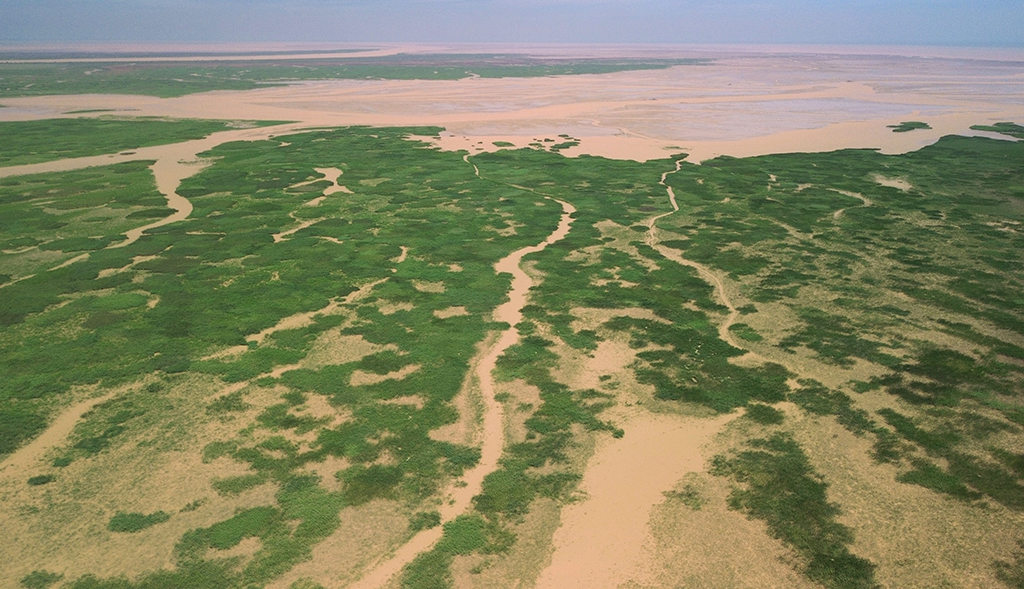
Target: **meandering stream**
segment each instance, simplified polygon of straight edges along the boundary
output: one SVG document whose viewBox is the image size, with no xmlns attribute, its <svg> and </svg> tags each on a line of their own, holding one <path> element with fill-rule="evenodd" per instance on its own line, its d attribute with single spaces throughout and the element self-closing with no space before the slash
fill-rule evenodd
<svg viewBox="0 0 1024 589">
<path fill-rule="evenodd" d="M 468 471 L 450 491 L 450 502 L 441 507 L 442 522 L 447 522 L 466 512 L 474 496 L 481 492 L 483 479 L 497 468 L 504 447 L 503 406 L 495 398 L 493 374 L 498 358 L 509 348 L 517 343 L 520 336 L 517 327 L 522 318 L 522 310 L 528 300 L 528 293 L 535 283 L 521 267 L 522 257 L 540 251 L 566 237 L 570 230 L 576 208 L 567 202 L 551 199 L 560 204 L 563 210 L 558 227 L 541 243 L 516 250 L 495 264 L 495 272 L 513 274 L 507 301 L 495 309 L 494 319 L 509 324 L 492 345 L 485 349 L 476 365 L 475 375 L 484 401 L 483 426 L 483 439 L 480 462 Z M 388 559 L 378 564 L 351 587 L 355 589 L 370 589 L 383 586 L 408 563 L 421 553 L 429 549 L 441 538 L 443 531 L 440 526 L 419 533 L 401 547 Z"/>
</svg>

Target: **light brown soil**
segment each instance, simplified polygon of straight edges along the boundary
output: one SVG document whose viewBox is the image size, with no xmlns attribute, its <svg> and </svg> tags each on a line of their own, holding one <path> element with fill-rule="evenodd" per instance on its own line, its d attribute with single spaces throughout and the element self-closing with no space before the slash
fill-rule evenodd
<svg viewBox="0 0 1024 589">
<path fill-rule="evenodd" d="M 579 488 L 585 499 L 562 509 L 562 525 L 554 535 L 555 551 L 550 565 L 542 573 L 537 583 L 538 588 L 584 588 L 615 587 L 632 580 L 645 583 L 651 580 L 643 558 L 642 545 L 649 532 L 648 523 L 653 506 L 664 499 L 663 493 L 670 490 L 686 473 L 703 471 L 706 458 L 699 448 L 736 415 L 726 416 L 711 420 L 652 413 L 637 409 L 628 420 L 619 422 L 626 435 L 620 440 L 607 436 L 601 441 L 589 463 Z"/>
<path fill-rule="evenodd" d="M 881 148 L 885 154 L 916 150 L 950 133 L 981 134 L 968 129 L 972 125 L 1024 119 L 1024 107 L 1014 98 L 1024 93 L 1024 79 L 1015 61 L 983 61 L 966 58 L 923 60 L 901 56 L 894 50 L 863 51 L 805 48 L 783 52 L 692 49 L 664 49 L 662 56 L 706 57 L 716 60 L 708 65 L 596 75 L 535 78 L 464 79 L 455 81 L 349 80 L 318 82 L 240 92 L 220 91 L 167 99 L 139 96 L 60 96 L 5 99 L 1 120 L 50 118 L 72 110 L 111 108 L 139 115 L 207 118 L 300 121 L 302 126 L 353 125 L 441 125 L 448 129 L 436 142 L 447 149 L 495 150 L 494 141 L 509 141 L 519 146 L 567 132 L 582 143 L 561 153 L 573 157 L 584 153 L 645 161 L 684 152 L 697 162 L 722 153 L 738 157 L 768 153 L 826 151 L 851 147 Z M 929 123 L 933 129 L 893 134 L 887 125 L 912 117 Z"/>
<path fill-rule="evenodd" d="M 763 522 L 746 518 L 742 513 L 728 509 L 726 502 L 730 486 L 723 480 L 703 473 L 695 477 L 684 477 L 684 482 L 697 490 L 703 503 L 697 510 L 677 498 L 669 496 L 654 507 L 649 523 L 651 534 L 643 545 L 643 560 L 649 580 L 643 583 L 632 583 L 624 586 L 629 589 L 646 589 L 652 587 L 696 587 L 714 589 L 811 589 L 820 586 L 809 581 L 794 568 L 795 554 L 779 541 L 770 537 Z"/>
<path fill-rule="evenodd" d="M 75 578 L 87 572 L 101 577 L 132 576 L 174 566 L 173 548 L 185 532 L 230 518 L 238 509 L 273 504 L 277 486 L 269 483 L 231 496 L 219 495 L 209 484 L 215 479 L 248 473 L 247 466 L 225 458 L 203 463 L 200 450 L 207 442 L 224 438 L 232 426 L 205 419 L 203 408 L 219 385 L 209 377 L 186 379 L 165 394 L 175 407 L 166 414 L 161 436 L 150 430 L 128 430 L 112 447 L 90 458 L 80 458 L 58 471 L 48 466 L 56 450 L 67 446 L 66 436 L 43 453 L 25 475 L 56 474 L 56 481 L 38 487 L 28 486 L 22 476 L 0 477 L 0 521 L 9 541 L 0 542 L 0 581 L 1 587 L 17 587 L 19 579 L 33 570 L 43 569 Z M 111 533 L 105 526 L 116 511 L 150 513 L 160 510 L 172 515 L 170 520 L 134 534 Z M 254 405 L 243 417 L 251 420 L 266 404 L 259 391 L 246 395 L 246 400 Z M 173 437 L 174 448 L 158 448 Z M 184 509 L 194 501 L 199 502 L 194 509 Z M 117 395 L 130 392 L 124 389 L 117 389 Z M 146 384 L 134 382 L 134 389 Z"/>
<path fill-rule="evenodd" d="M 453 317 L 466 316 L 470 314 L 464 306 L 455 306 L 442 309 L 438 309 L 433 312 L 434 316 L 440 319 L 445 319 Z"/>
<path fill-rule="evenodd" d="M 877 183 L 883 186 L 895 188 L 905 192 L 912 190 L 913 186 L 904 178 L 890 178 L 877 174 L 872 176 L 872 179 Z"/>
<path fill-rule="evenodd" d="M 829 484 L 829 499 L 838 503 L 844 511 L 838 521 L 852 528 L 855 538 L 851 551 L 878 564 L 877 579 L 885 587 L 999 587 L 992 563 L 996 560 L 1013 561 L 1012 552 L 1024 523 L 1022 515 L 994 504 L 982 509 L 917 486 L 896 482 L 897 468 L 887 464 L 877 464 L 870 458 L 871 440 L 854 436 L 830 418 L 805 417 L 794 425 L 795 434 L 816 469 Z"/>
<path fill-rule="evenodd" d="M 111 399 L 124 390 L 109 391 L 103 396 L 86 399 L 71 406 L 54 419 L 46 430 L 26 445 L 4 459 L 0 464 L 0 480 L 5 479 L 19 480 L 33 475 L 27 473 L 39 467 L 39 462 L 49 450 L 63 444 L 66 439 L 81 419 L 83 415 L 97 405 Z"/>
</svg>

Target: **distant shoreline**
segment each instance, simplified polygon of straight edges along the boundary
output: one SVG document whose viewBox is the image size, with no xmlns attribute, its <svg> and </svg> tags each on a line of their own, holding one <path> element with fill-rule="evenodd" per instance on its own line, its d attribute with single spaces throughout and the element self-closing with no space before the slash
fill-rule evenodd
<svg viewBox="0 0 1024 589">
<path fill-rule="evenodd" d="M 1007 61 L 1024 61 L 1024 47 L 998 46 L 860 45 L 780 44 L 630 44 L 444 43 L 303 43 L 293 42 L 189 44 L 171 43 L 0 43 L 0 63 L 120 62 L 231 61 L 273 59 L 277 60 L 369 57 L 402 54 L 467 54 L 506 53 L 545 57 L 624 57 L 721 56 L 761 53 L 770 55 L 787 54 L 822 54 L 905 57 Z"/>
</svg>

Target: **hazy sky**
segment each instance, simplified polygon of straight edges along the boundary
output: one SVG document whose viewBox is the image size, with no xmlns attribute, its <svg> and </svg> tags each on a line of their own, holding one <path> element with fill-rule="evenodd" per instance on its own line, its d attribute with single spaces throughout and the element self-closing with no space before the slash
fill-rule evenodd
<svg viewBox="0 0 1024 589">
<path fill-rule="evenodd" d="M 173 0 L 0 0 L 0 43 L 100 41 L 209 42 L 248 41 L 334 41 L 343 42 L 406 41 L 461 42 L 772 43 L 988 45 L 1024 46 L 1024 0 Z"/>
</svg>

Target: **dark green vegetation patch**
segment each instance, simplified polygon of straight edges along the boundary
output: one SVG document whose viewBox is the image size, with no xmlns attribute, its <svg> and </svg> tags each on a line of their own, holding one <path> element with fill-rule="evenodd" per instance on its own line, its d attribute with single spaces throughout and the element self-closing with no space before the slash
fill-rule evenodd
<svg viewBox="0 0 1024 589">
<path fill-rule="evenodd" d="M 814 471 L 800 446 L 787 434 L 777 434 L 770 439 L 755 439 L 748 442 L 751 449 L 742 451 L 731 457 L 717 456 L 713 461 L 713 473 L 720 476 L 729 476 L 742 485 L 733 491 L 729 498 L 730 506 L 766 522 L 771 535 L 792 545 L 804 559 L 804 571 L 809 578 L 828 588 L 869 588 L 877 586 L 874 579 L 874 564 L 851 553 L 848 547 L 854 539 L 851 530 L 835 520 L 841 511 L 826 499 L 827 486 Z"/>
<path fill-rule="evenodd" d="M 120 512 L 114 515 L 110 520 L 107 527 L 110 531 L 118 533 L 134 533 L 167 521 L 170 519 L 170 515 L 162 511 L 158 511 L 150 514 Z"/>
<path fill-rule="evenodd" d="M 974 505 L 1024 510 L 1024 456 L 1006 440 L 1023 426 L 1024 240 L 1024 147 L 1004 140 L 948 137 L 916 153 L 892 157 L 865 150 L 710 160 L 666 176 L 682 209 L 657 223 L 673 240 L 649 241 L 647 219 L 671 210 L 661 178 L 676 161 L 630 162 L 528 149 L 476 155 L 469 161 L 406 139 L 408 135 L 435 135 L 437 128 L 382 129 L 350 128 L 298 134 L 278 140 L 225 144 L 201 156 L 217 160 L 178 189 L 196 207 L 188 220 L 154 230 L 129 247 L 107 249 L 124 231 L 166 212 L 145 162 L 0 181 L 1 288 L 0 293 L 0 453 L 8 454 L 41 432 L 77 386 L 131 389 L 88 413 L 52 463 L 59 468 L 138 448 L 172 448 L 171 435 L 206 421 L 237 428 L 206 444 L 202 459 L 237 461 L 246 474 L 212 480 L 213 491 L 230 498 L 266 484 L 274 500 L 182 535 L 175 550 L 175 567 L 131 580 L 84 577 L 69 581 L 75 589 L 173 586 L 205 588 L 261 586 L 311 557 L 313 546 L 336 531 L 347 509 L 377 501 L 395 502 L 414 531 L 438 526 L 437 493 L 480 460 L 479 449 L 436 439 L 430 433 L 459 419 L 454 403 L 481 340 L 504 327 L 489 320 L 509 289 L 509 275 L 495 275 L 493 264 L 516 249 L 541 242 L 559 223 L 562 199 L 577 207 L 570 235 L 527 259 L 543 280 L 531 292 L 519 341 L 497 363 L 498 380 L 522 380 L 540 392 L 534 403 L 505 402 L 508 411 L 523 412 L 525 438 L 506 447 L 498 469 L 487 476 L 470 512 L 444 525 L 443 540 L 405 569 L 401 581 L 408 587 L 448 587 L 456 555 L 502 553 L 514 545 L 512 531 L 540 498 L 567 501 L 582 474 L 569 458 L 580 431 L 623 436 L 603 411 L 617 402 L 617 380 L 609 376 L 585 391 L 566 385 L 559 372 L 565 350 L 592 355 L 606 339 L 619 338 L 636 352 L 633 375 L 660 404 L 704 415 L 745 409 L 744 427 L 755 440 L 716 459 L 715 472 L 737 483 L 730 505 L 762 521 L 801 557 L 800 570 L 830 588 L 873 586 L 874 564 L 849 552 L 853 536 L 826 495 L 828 485 L 787 430 L 791 422 L 774 404 L 789 401 L 814 420 L 832 420 L 870 442 L 874 459 L 895 465 L 898 479 Z M 735 348 L 718 337 L 729 310 L 697 271 L 667 258 L 665 247 L 705 266 L 725 281 L 744 322 L 731 325 Z M 375 345 L 364 357 L 314 362 L 316 347 L 343 336 Z M 828 387 L 793 367 L 814 364 L 826 375 L 867 364 L 877 377 Z M 239 384 L 233 393 L 197 388 L 193 414 L 171 404 L 169 389 L 213 381 Z M 352 194 L 336 193 L 310 204 L 327 184 L 313 168 L 338 168 Z M 277 325 L 284 318 L 327 309 L 299 327 L 277 330 L 258 343 L 246 338 Z M 256 554 L 244 561 L 217 557 L 248 538 L 259 538 Z M 115 515 L 125 533 L 168 515 Z M 752 368 L 730 362 L 750 349 L 776 360 Z M 706 504 L 695 486 L 672 495 L 695 509 Z M 887 409 L 866 411 L 859 394 L 885 395 Z M 580 308 L 606 311 L 606 319 L 583 328 Z M 317 403 L 345 414 L 345 421 L 308 410 Z M 165 513 L 199 508 L 199 498 L 188 497 Z M 998 574 L 1013 579 L 1016 563 L 1002 562 Z M 573 141 L 565 136 L 539 144 L 553 149 Z M 330 458 L 337 473 L 312 473 Z M 880 183 L 895 177 L 907 183 L 903 190 Z M 453 306 L 468 312 L 441 320 Z M 44 489 L 54 495 L 66 478 Z"/>
<path fill-rule="evenodd" d="M 22 578 L 20 582 L 21 586 L 27 589 L 47 589 L 62 579 L 63 575 L 42 570 L 36 570 Z"/>
<path fill-rule="evenodd" d="M 161 119 L 157 118 L 76 118 L 32 121 L 0 122 L 0 167 L 37 163 L 54 160 L 113 153 L 142 147 L 167 144 L 203 138 L 215 132 L 228 130 L 232 124 L 218 121 Z"/>
<path fill-rule="evenodd" d="M 490 54 L 425 54 L 335 59 L 301 59 L 216 62 L 85 63 L 29 63 L 0 64 L 0 97 L 78 94 L 140 94 L 164 97 L 172 97 L 215 90 L 246 90 L 307 80 L 355 79 L 454 80 L 477 76 L 485 78 L 518 77 L 612 73 L 622 71 L 660 69 L 681 65 L 702 65 L 709 61 L 698 59 L 617 59 L 539 58 L 522 55 Z"/>
<path fill-rule="evenodd" d="M 895 133 L 902 133 L 917 130 L 923 130 L 932 128 L 928 123 L 917 121 L 906 121 L 896 125 L 887 126 Z"/>
</svg>

